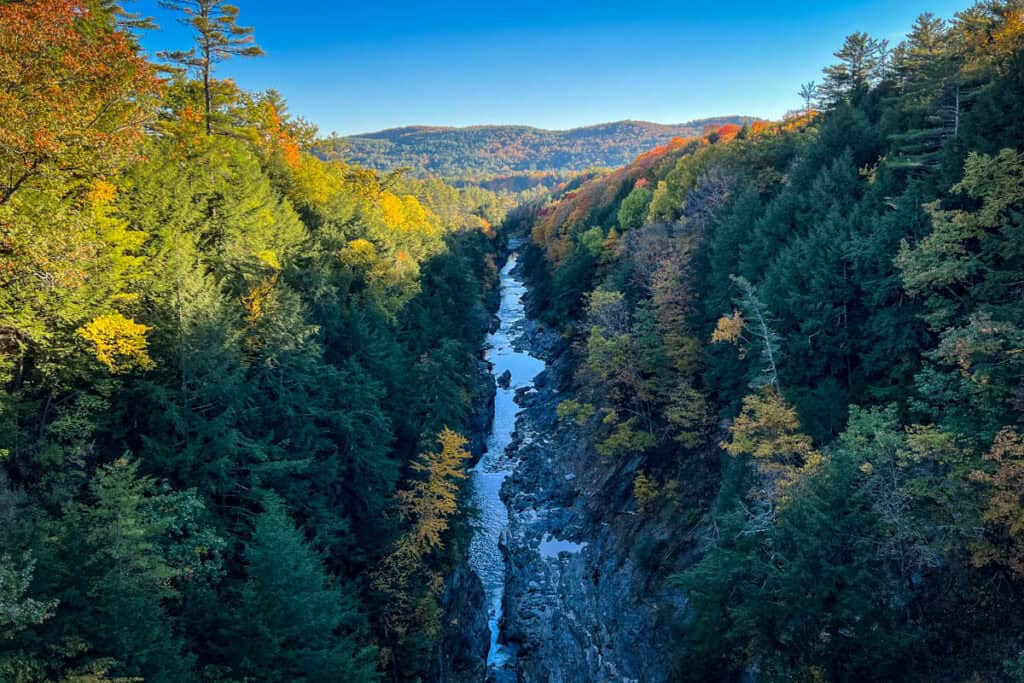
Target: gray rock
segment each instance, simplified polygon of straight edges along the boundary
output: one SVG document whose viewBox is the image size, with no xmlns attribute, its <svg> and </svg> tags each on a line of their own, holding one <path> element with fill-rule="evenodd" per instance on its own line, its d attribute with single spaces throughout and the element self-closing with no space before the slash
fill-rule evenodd
<svg viewBox="0 0 1024 683">
<path fill-rule="evenodd" d="M 558 422 L 555 412 L 564 364 L 549 356 L 549 368 L 542 387 L 530 394 L 517 423 L 517 436 L 510 450 L 518 464 L 501 491 L 510 511 L 510 524 L 504 547 L 508 559 L 502 634 L 519 645 L 517 665 L 519 683 L 581 683 L 593 681 L 667 681 L 670 676 L 670 626 L 681 621 L 687 604 L 677 589 L 664 587 L 664 568 L 638 562 L 632 550 L 641 535 L 662 539 L 659 548 L 669 555 L 669 543 L 688 544 L 672 523 L 632 514 L 632 482 L 636 462 L 624 462 L 612 467 L 599 458 L 576 430 Z M 531 321 L 526 321 L 531 347 L 543 353 L 560 349 L 558 340 Z M 552 538 L 563 542 L 567 552 L 542 553 L 543 542 L 550 551 Z M 533 434 L 528 441 L 518 435 Z"/>
<path fill-rule="evenodd" d="M 490 641 L 483 586 L 478 576 L 464 563 L 458 566 L 447 582 L 440 604 L 444 614 L 443 628 L 438 656 L 430 679 L 443 683 L 480 683 L 486 677 L 486 659 Z"/>
<path fill-rule="evenodd" d="M 610 463 L 598 457 L 577 428 L 559 423 L 555 409 L 564 392 L 572 390 L 568 340 L 527 318 L 515 343 L 548 360 L 548 368 L 535 379 L 533 388 L 518 388 L 514 399 L 522 407 L 508 451 L 514 470 L 502 486 L 501 495 L 509 510 L 509 526 L 498 541 L 507 562 L 500 640 L 516 650 L 515 672 L 497 671 L 493 681 L 515 680 L 519 683 L 660 682 L 670 680 L 670 628 L 682 622 L 688 605 L 679 590 L 665 585 L 665 577 L 690 565 L 700 554 L 694 531 L 687 534 L 683 521 L 636 514 L 631 487 L 639 459 Z M 443 601 L 445 624 L 434 680 L 473 683 L 492 680 L 485 667 L 489 638 L 482 586 L 474 574 L 463 567 L 450 578 Z M 503 375 L 497 385 L 508 388 L 512 377 Z"/>
</svg>

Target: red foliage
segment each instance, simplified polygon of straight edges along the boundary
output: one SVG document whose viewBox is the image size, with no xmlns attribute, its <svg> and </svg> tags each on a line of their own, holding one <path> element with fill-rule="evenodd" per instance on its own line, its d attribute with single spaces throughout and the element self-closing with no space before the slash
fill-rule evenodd
<svg viewBox="0 0 1024 683">
<path fill-rule="evenodd" d="M 742 129 L 741 126 L 734 124 L 726 124 L 718 129 L 717 133 L 719 137 L 719 141 L 728 141 L 734 139 Z"/>
</svg>

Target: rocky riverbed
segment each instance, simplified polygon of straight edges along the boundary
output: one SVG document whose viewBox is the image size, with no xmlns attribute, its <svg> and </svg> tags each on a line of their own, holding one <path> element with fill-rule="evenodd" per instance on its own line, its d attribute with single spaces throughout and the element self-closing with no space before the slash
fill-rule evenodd
<svg viewBox="0 0 1024 683">
<path fill-rule="evenodd" d="M 636 514 L 631 484 L 638 462 L 625 462 L 613 468 L 599 458 L 576 428 L 557 421 L 556 405 L 566 397 L 558 388 L 565 375 L 561 338 L 529 320 L 523 342 L 548 361 L 548 370 L 539 379 L 535 390 L 521 395 L 522 410 L 509 454 L 517 464 L 501 493 L 509 508 L 509 528 L 505 544 L 507 562 L 503 637 L 518 644 L 517 672 L 519 681 L 563 683 L 590 681 L 663 681 L 668 679 L 670 660 L 665 650 L 671 624 L 680 620 L 686 603 L 678 591 L 661 589 L 665 566 L 686 560 L 678 555 L 681 540 L 670 524 Z"/>
<path fill-rule="evenodd" d="M 546 360 L 546 369 L 530 382 L 517 378 L 514 368 L 508 388 L 517 407 L 509 440 L 498 444 L 505 473 L 500 480 L 500 499 L 505 507 L 504 515 L 482 514 L 483 525 L 501 523 L 505 528 L 481 530 L 498 541 L 503 569 L 500 610 L 493 607 L 494 590 L 481 590 L 474 574 L 463 567 L 448 588 L 449 631 L 443 648 L 441 681 L 504 681 L 568 683 L 599 681 L 661 682 L 670 678 L 670 658 L 665 651 L 672 625 L 683 618 L 686 602 L 677 590 L 663 587 L 666 574 L 691 562 L 694 542 L 674 520 L 655 519 L 636 513 L 631 484 L 639 461 L 629 460 L 612 465 L 600 459 L 577 428 L 557 421 L 556 405 L 569 396 L 565 392 L 567 353 L 560 335 L 523 316 L 508 327 L 507 340 L 515 350 Z M 490 615 L 490 638 L 484 639 L 481 611 Z M 505 369 L 492 367 L 496 380 Z M 520 278 L 516 269 L 507 274 Z"/>
</svg>

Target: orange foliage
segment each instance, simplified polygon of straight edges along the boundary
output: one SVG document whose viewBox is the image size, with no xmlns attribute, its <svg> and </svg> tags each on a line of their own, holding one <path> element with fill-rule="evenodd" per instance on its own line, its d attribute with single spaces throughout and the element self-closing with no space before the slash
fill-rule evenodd
<svg viewBox="0 0 1024 683">
<path fill-rule="evenodd" d="M 127 33 L 114 29 L 110 18 L 95 15 L 82 0 L 27 0 L 23 2 L 0 3 L 0 125 L 0 204 L 5 203 L 19 190 L 42 177 L 56 175 L 69 179 L 107 174 L 132 157 L 155 98 L 161 88 L 152 66 L 139 54 L 133 39 Z"/>
<path fill-rule="evenodd" d="M 630 164 L 613 171 L 596 175 L 583 182 L 579 189 L 564 195 L 557 202 L 541 209 L 532 233 L 533 242 L 545 247 L 551 260 L 557 263 L 567 256 L 572 248 L 572 238 L 577 229 L 588 227 L 582 224 L 595 208 L 609 205 L 616 200 L 622 188 L 649 182 L 648 175 L 669 156 L 677 154 L 692 146 L 708 144 L 706 138 L 677 138 L 664 145 L 654 148 L 640 155 Z"/>
<path fill-rule="evenodd" d="M 578 189 L 567 193 L 540 210 L 531 235 L 533 241 L 545 249 L 550 260 L 556 265 L 572 251 L 575 233 L 590 226 L 584 224 L 594 209 L 607 206 L 614 202 L 624 187 L 645 187 L 656 179 L 659 167 L 666 168 L 673 158 L 708 145 L 714 140 L 718 143 L 730 142 L 737 139 L 743 127 L 736 124 L 726 124 L 721 126 L 707 126 L 700 137 L 674 138 L 667 144 L 650 150 L 640 155 L 630 164 L 612 171 L 595 174 L 584 180 Z M 748 138 L 777 135 L 803 129 L 810 125 L 819 114 L 812 110 L 779 122 L 755 121 L 747 125 Z"/>
<path fill-rule="evenodd" d="M 298 141 L 285 126 L 281 114 L 273 101 L 266 99 L 261 104 L 264 114 L 263 118 L 262 143 L 267 150 L 279 153 L 289 167 L 294 169 L 300 164 L 300 146 Z"/>
<path fill-rule="evenodd" d="M 726 124 L 718 129 L 717 133 L 719 137 L 719 141 L 728 141 L 734 139 L 742 129 L 742 127 L 736 124 Z"/>
</svg>

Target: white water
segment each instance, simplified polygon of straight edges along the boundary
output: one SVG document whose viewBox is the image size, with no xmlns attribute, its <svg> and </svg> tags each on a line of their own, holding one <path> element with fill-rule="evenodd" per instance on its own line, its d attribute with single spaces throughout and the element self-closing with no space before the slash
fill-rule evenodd
<svg viewBox="0 0 1024 683">
<path fill-rule="evenodd" d="M 562 553 L 575 554 L 581 552 L 588 545 L 586 542 L 580 543 L 559 539 L 549 534 L 545 534 L 540 543 L 538 550 L 542 558 L 547 559 L 557 558 Z"/>
<path fill-rule="evenodd" d="M 511 472 L 512 465 L 504 453 L 510 444 L 519 408 L 514 401 L 515 389 L 532 386 L 533 380 L 544 368 L 543 361 L 513 347 L 513 343 L 521 333 L 519 326 L 525 315 L 522 298 L 527 289 L 511 272 L 517 261 L 517 255 L 512 252 L 500 274 L 501 305 L 498 314 L 501 326 L 487 338 L 487 357 L 492 365 L 492 374 L 496 378 L 507 370 L 512 374 L 509 388 L 497 387 L 493 425 L 486 452 L 471 473 L 476 506 L 480 512 L 480 525 L 472 538 L 469 550 L 469 564 L 482 580 L 487 603 L 490 634 L 490 648 L 487 659 L 488 671 L 498 680 L 514 680 L 514 649 L 498 643 L 499 631 L 505 583 L 505 562 L 498 544 L 508 525 L 508 511 L 499 494 L 502 483 Z"/>
</svg>

